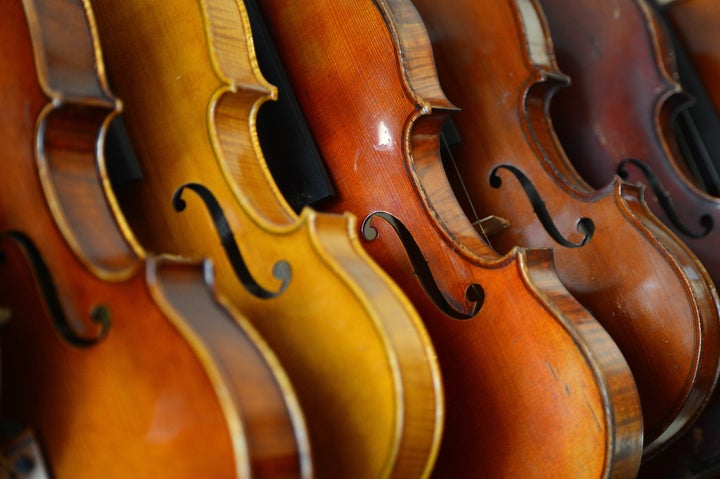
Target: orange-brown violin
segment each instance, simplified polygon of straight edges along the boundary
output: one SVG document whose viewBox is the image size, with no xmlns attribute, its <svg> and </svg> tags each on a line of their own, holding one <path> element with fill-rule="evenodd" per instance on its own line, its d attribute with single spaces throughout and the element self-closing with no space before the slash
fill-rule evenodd
<svg viewBox="0 0 720 479">
<path fill-rule="evenodd" d="M 275 357 L 242 316 L 237 315 L 214 290 L 211 264 L 189 264 L 147 254 L 138 246 L 118 210 L 106 176 L 102 148 L 106 126 L 120 110 L 120 104 L 107 87 L 89 3 L 78 0 L 16 0 L 4 2 L 0 23 L 0 134 L 3 174 L 0 178 L 0 302 L 6 321 L 0 336 L 2 355 L 2 395 L 0 409 L 6 431 L 14 425 L 33 428 L 37 440 L 29 438 L 28 449 L 41 455 L 51 477 L 94 478 L 198 478 L 308 478 L 313 475 L 306 429 L 293 389 Z"/>
<path fill-rule="evenodd" d="M 488 239 L 499 251 L 508 251 L 515 245 L 553 248 L 560 280 L 600 322 L 618 344 L 633 372 L 643 405 L 645 454 L 652 452 L 677 435 L 698 414 L 713 389 L 720 361 L 720 327 L 715 295 L 695 257 L 648 212 L 639 189 L 616 178 L 600 191 L 590 192 L 564 180 L 557 165 L 571 169 L 545 115 L 549 92 L 568 81 L 557 69 L 541 12 L 533 0 L 457 0 L 448 5 L 430 0 L 414 0 L 429 30 L 444 91 L 462 109 L 452 116 L 462 142 L 450 148 L 447 160 L 448 172 L 459 170 L 458 198 L 467 195 L 466 214 L 495 215 L 508 219 L 510 226 Z"/>
<path fill-rule="evenodd" d="M 361 228 L 367 250 L 405 290 L 422 315 L 438 353 L 443 376 L 447 406 L 445 434 L 433 476 L 441 478 L 480 477 L 632 477 L 639 464 L 642 436 L 636 389 L 621 353 L 600 325 L 560 284 L 549 251 L 515 249 L 505 256 L 496 255 L 482 240 L 456 203 L 438 155 L 439 127 L 453 108 L 439 87 L 427 34 L 415 9 L 407 0 L 298 2 L 286 0 L 261 0 L 261 7 L 289 77 L 338 194 L 326 207 L 333 211 L 348 210 L 364 218 Z"/>
</svg>

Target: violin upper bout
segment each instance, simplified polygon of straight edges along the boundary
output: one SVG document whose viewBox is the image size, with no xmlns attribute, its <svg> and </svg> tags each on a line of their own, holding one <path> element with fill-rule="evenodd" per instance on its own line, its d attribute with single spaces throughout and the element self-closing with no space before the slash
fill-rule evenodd
<svg viewBox="0 0 720 479">
<path fill-rule="evenodd" d="M 49 0 L 24 0 L 23 5 L 28 21 L 37 71 L 38 81 L 48 97 L 61 102 L 75 102 L 87 104 L 105 104 L 117 109 L 118 103 L 109 90 L 105 76 L 102 55 L 97 39 L 97 31 L 94 16 L 86 0 L 56 2 Z M 65 24 L 70 21 L 74 27 L 86 30 L 85 34 L 67 35 L 66 30 L 57 24 Z"/>
<path fill-rule="evenodd" d="M 247 206 L 247 213 L 259 221 L 286 225 L 293 222 L 295 214 L 284 198 L 270 172 L 263 155 L 256 128 L 258 110 L 265 101 L 277 99 L 277 88 L 265 79 L 258 65 L 247 11 L 238 4 L 233 8 L 227 8 L 227 3 L 216 0 L 201 2 L 211 61 L 214 71 L 223 84 L 216 91 L 210 104 L 209 114 L 210 133 L 221 168 L 228 179 L 228 184 L 242 205 Z"/>
<path fill-rule="evenodd" d="M 207 0 L 200 3 L 201 5 L 210 56 L 215 72 L 225 83 L 256 90 L 260 94 L 267 95 L 273 99 L 277 99 L 277 88 L 266 80 L 262 74 L 257 61 L 249 19 L 246 11 L 239 2 L 232 2 L 234 6 L 230 7 L 230 3 L 220 0 Z"/>
<path fill-rule="evenodd" d="M 428 108 L 446 110 L 455 110 L 459 109 L 448 100 L 440 85 L 430 40 L 421 17 L 411 2 L 404 0 L 379 0 L 375 3 L 385 20 L 391 35 L 401 69 L 404 85 L 409 95 L 417 104 Z"/>
</svg>

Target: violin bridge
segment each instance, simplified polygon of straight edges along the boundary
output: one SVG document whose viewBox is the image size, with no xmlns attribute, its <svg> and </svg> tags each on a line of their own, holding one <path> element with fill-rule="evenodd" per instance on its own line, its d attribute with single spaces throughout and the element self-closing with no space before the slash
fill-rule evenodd
<svg viewBox="0 0 720 479">
<path fill-rule="evenodd" d="M 479 233 L 486 237 L 491 237 L 500 233 L 510 227 L 510 222 L 505 218 L 493 215 L 489 215 L 472 223 Z"/>
</svg>

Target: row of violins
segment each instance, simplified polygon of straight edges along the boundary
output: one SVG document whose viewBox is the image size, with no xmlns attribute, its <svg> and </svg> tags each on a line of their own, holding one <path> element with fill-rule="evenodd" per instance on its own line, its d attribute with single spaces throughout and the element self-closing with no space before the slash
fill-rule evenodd
<svg viewBox="0 0 720 479">
<path fill-rule="evenodd" d="M 705 478 L 720 475 L 720 397 L 713 393 L 720 369 L 718 214 L 720 207 L 720 152 L 712 149 L 714 120 L 693 116 L 677 73 L 675 55 L 685 51 L 700 90 L 720 108 L 714 1 L 710 0 L 506 0 L 245 0 L 9 0 L 0 18 L 0 141 L 4 145 L 0 181 L 0 269 L 2 470 L 6 477 L 463 478 Z M 264 102 L 294 93 L 304 124 L 259 139 L 256 124 Z M 268 165 L 262 151 L 290 141 L 303 128 L 322 157 L 323 171 L 283 175 L 297 160 L 290 151 Z M 277 185 L 289 179 L 303 186 L 327 178 L 334 194 L 311 207 L 293 209 Z M 271 41 L 288 86 L 279 91 L 263 77 L 254 44 Z M 679 37 L 673 50 L 668 24 Z"/>
</svg>

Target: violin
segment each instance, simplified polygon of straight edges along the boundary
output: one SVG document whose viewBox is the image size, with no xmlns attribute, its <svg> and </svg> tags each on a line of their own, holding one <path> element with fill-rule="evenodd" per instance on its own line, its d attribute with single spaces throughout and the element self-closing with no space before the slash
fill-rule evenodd
<svg viewBox="0 0 720 479">
<path fill-rule="evenodd" d="M 643 414 L 645 455 L 663 446 L 696 418 L 712 390 L 719 366 L 720 334 L 713 287 L 705 281 L 696 259 L 657 223 L 645 206 L 639 189 L 616 178 L 600 190 L 592 192 L 577 188 L 563 178 L 559 170 L 572 168 L 556 140 L 545 112 L 550 93 L 569 81 L 557 68 L 539 5 L 529 0 L 454 1 L 451 6 L 428 0 L 415 0 L 433 43 L 441 83 L 445 92 L 462 108 L 451 117 L 462 141 L 448 149 L 446 163 L 448 174 L 459 171 L 455 196 L 467 195 L 465 214 L 473 220 L 488 213 L 507 219 L 511 226 L 487 238 L 494 247 L 506 253 L 515 245 L 553 249 L 559 278 L 572 294 L 596 317 L 617 343 L 631 367 L 640 395 Z"/>
<path fill-rule="evenodd" d="M 119 210 L 108 181 L 102 148 L 107 124 L 120 113 L 121 103 L 108 89 L 92 11 L 87 2 L 79 0 L 27 0 L 5 2 L 0 21 L 0 106 L 0 135 L 4 173 L 0 178 L 0 302 L 5 323 L 0 337 L 3 367 L 1 409 L 5 431 L 31 426 L 35 433 L 10 439 L 33 460 L 32 478 L 42 473 L 39 457 L 52 477 L 95 478 L 155 477 L 160 478 L 223 477 L 310 478 L 313 472 L 305 422 L 290 382 L 271 350 L 244 318 L 237 313 L 215 289 L 211 263 L 190 263 L 148 253 L 138 245 Z"/>
<path fill-rule="evenodd" d="M 364 252 L 355 234 L 355 219 L 348 215 L 321 214 L 306 208 L 298 217 L 283 199 L 264 162 L 255 129 L 256 112 L 264 102 L 277 96 L 276 89 L 265 81 L 256 63 L 251 31 L 243 3 L 230 0 L 159 2 L 93 0 L 111 84 L 125 102 L 124 123 L 144 178 L 115 187 L 128 220 L 144 247 L 193 258 L 210 257 L 216 265 L 217 283 L 233 305 L 249 318 L 278 356 L 293 382 L 307 421 L 317 477 L 350 478 L 423 476 L 435 460 L 442 426 L 444 405 L 436 356 L 426 332 L 411 303 Z"/>
<path fill-rule="evenodd" d="M 678 113 L 676 135 L 681 146 L 688 144 L 688 150 L 682 149 L 691 171 L 697 169 L 703 171 L 702 188 L 717 197 L 717 188 L 713 188 L 718 182 L 714 181 L 719 156 L 718 115 L 710 96 L 713 86 L 708 75 L 712 68 L 709 59 L 714 47 L 709 41 L 714 33 L 711 24 L 714 17 L 714 5 L 697 2 L 664 2 L 663 8 L 658 10 L 673 40 L 673 49 L 676 55 L 681 84 L 696 100 L 693 107 Z M 703 413 L 688 431 L 671 446 L 642 466 L 639 477 L 653 479 L 660 477 L 710 477 L 718 474 L 720 461 L 720 436 L 717 432 L 717 425 L 720 420 L 720 396 L 716 390 Z"/>
<path fill-rule="evenodd" d="M 446 99 L 438 83 L 429 39 L 416 9 L 406 0 L 301 2 L 264 0 L 258 1 L 286 71 L 338 195 L 322 205 L 330 211 L 349 211 L 363 218 L 360 230 L 366 249 L 410 297 L 425 322 L 440 360 L 447 407 L 445 430 L 433 477 L 447 478 L 566 477 L 630 477 L 638 467 L 642 445 L 642 421 L 636 389 L 625 359 L 602 327 L 563 287 L 555 271 L 550 250 L 515 249 L 500 257 L 486 245 L 460 209 L 448 183 L 438 151 L 440 127 L 455 107 Z"/>
<path fill-rule="evenodd" d="M 550 108 L 550 113 L 560 141 L 582 177 L 593 187 L 607 183 L 617 173 L 631 183 L 643 183 L 648 189 L 648 205 L 655 215 L 675 233 L 700 260 L 714 282 L 720 281 L 720 258 L 717 254 L 717 245 L 720 240 L 720 199 L 703 192 L 688 175 L 674 135 L 672 117 L 687 106 L 689 99 L 680 87 L 669 40 L 655 12 L 644 1 L 632 0 L 613 2 L 565 2 L 554 0 L 541 0 L 542 5 L 547 17 L 560 68 L 572 78 L 573 86 L 557 92 Z"/>
</svg>

